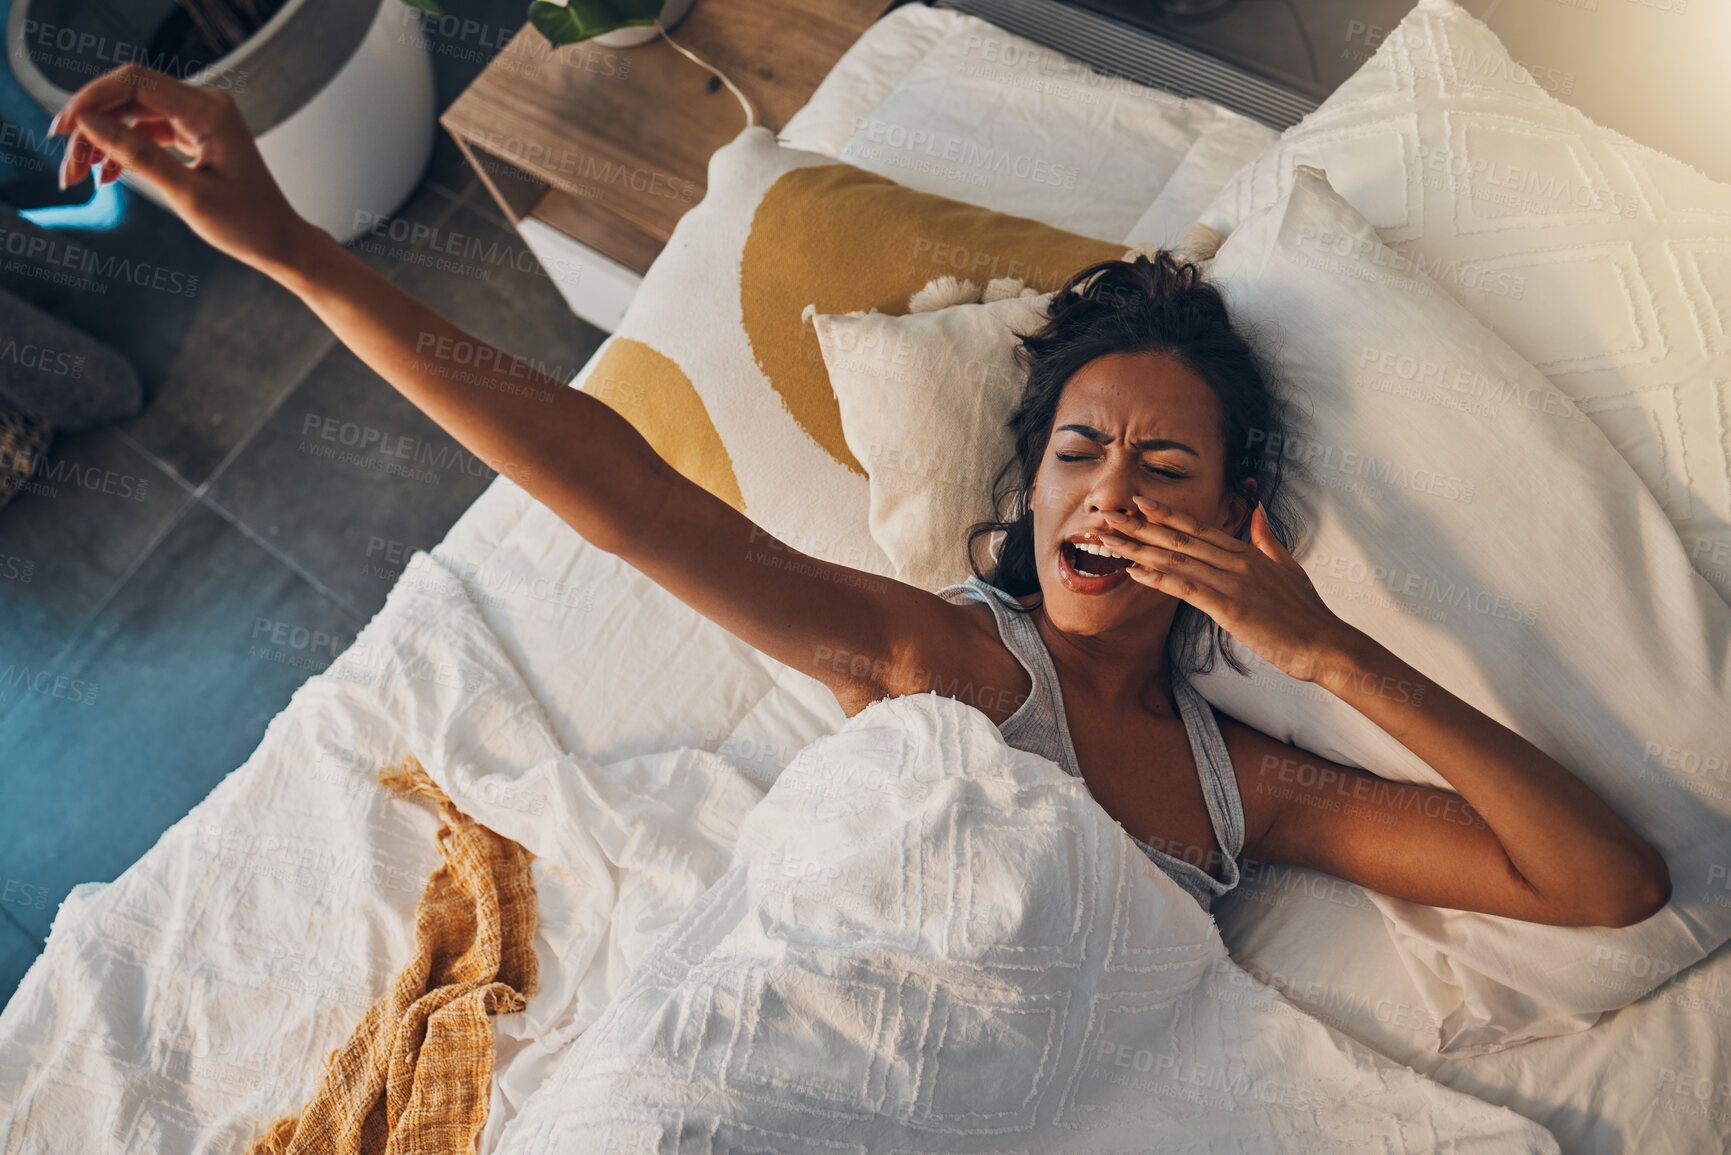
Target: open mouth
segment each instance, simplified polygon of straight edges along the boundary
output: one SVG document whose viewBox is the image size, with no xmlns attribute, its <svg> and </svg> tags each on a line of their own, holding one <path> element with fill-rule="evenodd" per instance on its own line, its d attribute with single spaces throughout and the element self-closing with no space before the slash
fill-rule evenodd
<svg viewBox="0 0 1731 1155">
<path fill-rule="evenodd" d="M 1106 557 L 1079 547 L 1076 543 L 1066 541 L 1060 544 L 1065 560 L 1072 570 L 1085 576 L 1108 576 L 1127 570 L 1132 563 L 1130 559 L 1119 557 Z"/>
</svg>

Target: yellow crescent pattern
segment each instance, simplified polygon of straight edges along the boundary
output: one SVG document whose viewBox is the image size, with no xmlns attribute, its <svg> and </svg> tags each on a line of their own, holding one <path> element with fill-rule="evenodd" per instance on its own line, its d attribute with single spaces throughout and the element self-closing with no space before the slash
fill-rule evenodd
<svg viewBox="0 0 1731 1155">
<path fill-rule="evenodd" d="M 615 337 L 584 381 L 584 389 L 624 416 L 650 444 L 676 471 L 744 513 L 746 507 L 731 459 L 699 393 L 676 362 L 642 341 Z"/>
<path fill-rule="evenodd" d="M 821 314 L 876 309 L 887 314 L 905 314 L 908 298 L 934 278 L 949 275 L 981 285 L 995 277 L 1016 277 L 1042 292 L 1057 288 L 1069 274 L 1095 262 L 1122 257 L 1126 245 L 1083 237 L 1039 222 L 916 191 L 845 163 L 794 168 L 777 179 L 759 202 L 742 252 L 740 270 L 742 320 L 757 363 L 799 427 L 838 462 L 865 479 L 867 472 L 849 451 L 814 329 L 800 320 L 805 305 L 814 303 Z"/>
</svg>

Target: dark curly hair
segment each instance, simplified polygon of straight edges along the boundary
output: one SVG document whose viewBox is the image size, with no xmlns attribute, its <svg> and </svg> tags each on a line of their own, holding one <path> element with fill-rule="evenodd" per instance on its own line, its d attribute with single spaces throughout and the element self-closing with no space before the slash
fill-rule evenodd
<svg viewBox="0 0 1731 1155">
<path fill-rule="evenodd" d="M 1271 532 L 1290 549 L 1299 527 L 1284 490 L 1280 446 L 1284 445 L 1289 402 L 1277 392 L 1274 375 L 1244 336 L 1230 322 L 1222 295 L 1193 264 L 1162 250 L 1153 257 L 1101 262 L 1075 273 L 1054 293 L 1044 326 L 1023 338 L 1016 354 L 1029 373 L 1022 401 L 1006 423 L 1015 436 L 1015 456 L 1002 467 L 993 484 L 993 503 L 999 519 L 973 524 L 968 535 L 970 566 L 978 578 L 1018 598 L 1040 590 L 1030 500 L 1037 471 L 1045 455 L 1063 388 L 1078 370 L 1099 357 L 1112 354 L 1159 353 L 1173 357 L 1207 383 L 1219 404 L 1227 488 L 1262 506 Z M 1168 641 L 1168 656 L 1182 673 L 1211 671 L 1216 650 L 1241 674 L 1248 671 L 1221 643 L 1221 627 L 1188 603 L 1179 604 Z M 975 555 L 976 539 L 1000 531 L 1005 535 L 995 561 L 984 573 Z M 1236 536 L 1248 541 L 1250 519 L 1247 515 Z M 1013 608 L 1024 613 L 1036 608 L 1017 604 Z"/>
</svg>

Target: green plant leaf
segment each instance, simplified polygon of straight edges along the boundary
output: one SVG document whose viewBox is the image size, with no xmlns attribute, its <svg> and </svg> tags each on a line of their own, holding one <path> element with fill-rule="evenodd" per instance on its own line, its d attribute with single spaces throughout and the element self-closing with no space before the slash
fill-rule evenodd
<svg viewBox="0 0 1731 1155">
<path fill-rule="evenodd" d="M 533 0 L 528 9 L 529 22 L 556 48 L 628 27 L 652 26 L 660 14 L 665 0 L 570 0 L 565 4 L 552 3 L 547 0 Z"/>
<path fill-rule="evenodd" d="M 437 0 L 401 0 L 410 7 L 426 13 L 438 19 L 442 19 L 444 14 Z"/>
</svg>

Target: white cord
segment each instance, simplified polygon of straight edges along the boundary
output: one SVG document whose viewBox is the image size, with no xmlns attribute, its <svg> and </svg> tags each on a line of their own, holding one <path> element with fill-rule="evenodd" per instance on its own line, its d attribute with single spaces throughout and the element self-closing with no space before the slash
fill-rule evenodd
<svg viewBox="0 0 1731 1155">
<path fill-rule="evenodd" d="M 755 111 L 751 103 L 739 88 L 723 73 L 673 40 L 658 18 L 654 24 L 662 36 L 674 49 L 718 78 L 737 99 L 745 111 L 747 128 L 754 127 L 757 122 Z"/>
</svg>

